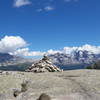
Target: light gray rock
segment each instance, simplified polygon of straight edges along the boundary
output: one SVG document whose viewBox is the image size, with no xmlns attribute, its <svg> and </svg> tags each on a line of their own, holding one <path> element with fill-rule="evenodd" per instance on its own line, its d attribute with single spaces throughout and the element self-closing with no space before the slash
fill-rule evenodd
<svg viewBox="0 0 100 100">
<path fill-rule="evenodd" d="M 34 72 L 38 73 L 43 72 L 61 72 L 62 70 L 53 64 L 47 56 L 45 56 L 42 58 L 43 59 L 38 62 L 34 64 L 32 64 L 32 66 L 25 70 L 28 72 Z"/>
<path fill-rule="evenodd" d="M 56 73 L 58 72 L 52 73 L 38 73 L 38 74 L 26 72 L 11 72 L 16 74 L 3 75 L 0 75 L 0 100 L 37 100 L 42 93 L 45 93 L 51 97 L 51 100 L 100 100 L 100 70 L 71 70 L 69 71 L 65 71 L 62 73 Z M 16 97 L 13 96 L 14 90 L 15 89 L 19 89 L 17 90 L 21 91 L 21 85 L 23 82 L 27 82 L 28 80 L 28 90 L 24 92 L 22 92 Z M 20 74 L 23 73 L 24 73 L 24 75 Z"/>
<path fill-rule="evenodd" d="M 48 95 L 44 93 L 43 92 L 37 100 L 51 100 L 51 97 Z"/>
</svg>

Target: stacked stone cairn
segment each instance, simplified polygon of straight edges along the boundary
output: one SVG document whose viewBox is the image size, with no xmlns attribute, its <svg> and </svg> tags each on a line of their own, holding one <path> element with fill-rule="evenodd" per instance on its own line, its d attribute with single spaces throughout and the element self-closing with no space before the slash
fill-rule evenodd
<svg viewBox="0 0 100 100">
<path fill-rule="evenodd" d="M 45 56 L 42 58 L 43 59 L 38 62 L 31 65 L 33 66 L 31 66 L 27 69 L 24 71 L 29 72 L 33 72 L 37 73 L 46 72 L 62 72 L 64 70 L 62 70 L 52 63 L 48 57 L 46 56 Z"/>
</svg>

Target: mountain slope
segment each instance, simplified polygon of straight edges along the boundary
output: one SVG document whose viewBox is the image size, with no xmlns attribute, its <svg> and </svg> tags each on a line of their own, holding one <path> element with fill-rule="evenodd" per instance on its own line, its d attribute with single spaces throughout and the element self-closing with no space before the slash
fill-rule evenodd
<svg viewBox="0 0 100 100">
<path fill-rule="evenodd" d="M 94 63 L 86 67 L 88 69 L 100 69 L 100 60 L 98 61 L 97 61 Z"/>
<path fill-rule="evenodd" d="M 18 56 L 11 55 L 7 53 L 0 53 L 0 70 L 14 71 L 23 71 L 35 61 L 31 59 L 26 59 L 22 57 Z"/>
<path fill-rule="evenodd" d="M 97 61 L 100 60 L 100 55 L 99 53 L 97 54 L 93 52 L 85 50 L 82 50 L 76 49 L 70 52 L 71 53 L 60 52 L 52 54 L 50 54 L 48 55 L 52 62 L 58 66 L 62 69 L 66 69 L 64 70 L 71 69 L 81 69 L 87 66 L 92 64 Z M 15 67 L 15 66 L 19 66 L 21 65 L 22 67 L 28 64 L 29 66 L 32 62 L 33 63 L 37 61 L 32 59 L 27 59 L 17 56 L 11 55 L 7 53 L 0 53 L 0 66 L 3 66 L 2 69 L 7 69 L 8 67 L 9 66 L 13 68 Z M 12 66 L 14 65 L 14 67 Z M 24 64 L 21 64 L 22 63 Z M 19 67 L 18 68 L 19 70 Z"/>
<path fill-rule="evenodd" d="M 70 54 L 62 53 L 56 53 L 48 56 L 50 57 L 50 58 L 53 62 L 54 63 L 60 66 L 67 66 L 80 65 L 84 65 L 85 66 L 89 64 L 93 63 L 98 60 L 100 59 L 100 54 L 95 54 L 91 52 L 84 50 L 74 50 L 76 51 L 72 51 Z"/>
<path fill-rule="evenodd" d="M 25 62 L 26 59 L 23 58 L 18 56 L 14 56 L 7 53 L 0 53 L 0 66 L 2 66 L 3 64 L 3 66 L 16 64 L 21 62 Z"/>
</svg>

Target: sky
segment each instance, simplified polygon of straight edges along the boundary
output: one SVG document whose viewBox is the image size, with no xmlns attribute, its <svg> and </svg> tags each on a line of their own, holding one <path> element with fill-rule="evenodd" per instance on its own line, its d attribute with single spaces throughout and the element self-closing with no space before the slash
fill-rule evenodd
<svg viewBox="0 0 100 100">
<path fill-rule="evenodd" d="M 57 51 L 57 50 L 61 50 L 65 47 L 77 46 L 81 46 L 87 44 L 91 45 L 96 46 L 98 47 L 100 42 L 100 0 L 0 0 L 0 44 L 1 48 L 0 52 L 8 52 L 14 53 L 22 51 L 32 52 L 28 55 L 43 55 L 45 51 L 46 52 L 51 49 Z M 14 48 L 13 49 L 13 50 L 10 49 Z"/>
</svg>

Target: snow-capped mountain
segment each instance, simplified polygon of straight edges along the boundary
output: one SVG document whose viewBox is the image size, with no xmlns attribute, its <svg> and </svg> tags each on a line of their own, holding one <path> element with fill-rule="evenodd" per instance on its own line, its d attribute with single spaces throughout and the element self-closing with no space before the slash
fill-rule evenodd
<svg viewBox="0 0 100 100">
<path fill-rule="evenodd" d="M 68 66 L 69 65 L 75 65 L 84 64 L 85 65 L 90 64 L 98 60 L 100 60 L 100 54 L 96 54 L 90 51 L 83 50 L 79 50 L 78 49 L 71 51 L 69 54 L 67 53 L 62 52 L 64 53 L 58 53 L 60 52 L 53 54 L 49 55 L 49 56 L 53 62 L 54 63 L 58 65 Z"/>
<path fill-rule="evenodd" d="M 80 68 L 76 66 L 78 66 L 83 65 L 81 66 L 86 66 L 95 62 L 96 61 L 100 60 L 100 46 L 82 45 L 84 46 L 78 47 L 64 47 L 64 49 L 62 50 L 57 50 L 55 51 L 51 49 L 52 50 L 50 50 L 46 53 L 45 54 L 49 56 L 49 57 L 52 61 L 55 64 L 59 66 L 68 66 L 66 67 L 74 66 L 74 68 Z M 6 53 L 0 53 L 0 66 L 12 65 L 25 62 L 25 63 L 30 62 L 28 63 L 32 62 L 36 62 L 37 60 L 34 59 L 36 58 L 32 59 L 26 59 L 22 57 L 13 55 Z"/>
</svg>

